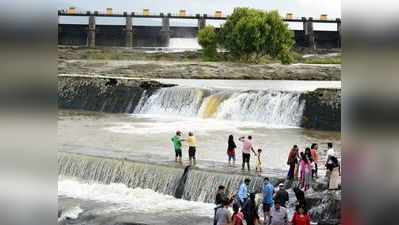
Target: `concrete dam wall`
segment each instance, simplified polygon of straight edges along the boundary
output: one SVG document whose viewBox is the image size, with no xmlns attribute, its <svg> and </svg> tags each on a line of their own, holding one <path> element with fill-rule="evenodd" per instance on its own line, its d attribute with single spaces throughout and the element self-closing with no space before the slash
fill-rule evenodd
<svg viewBox="0 0 399 225">
<path fill-rule="evenodd" d="M 124 25 L 96 25 L 95 34 L 95 38 L 96 46 L 121 47 L 127 46 L 127 41 L 126 29 Z M 133 26 L 133 34 L 132 47 L 168 47 L 168 42 L 162 37 L 161 26 Z M 88 46 L 88 25 L 70 24 L 58 24 L 58 45 Z M 330 49 L 333 48 L 340 48 L 340 37 L 338 31 L 314 31 L 314 40 L 316 48 Z M 196 38 L 198 31 L 198 27 L 182 27 L 170 26 L 169 37 L 172 38 Z M 306 38 L 305 31 L 301 30 L 294 30 L 294 38 L 296 43 L 296 47 L 301 47 L 305 48 L 310 46 L 309 40 Z"/>
</svg>

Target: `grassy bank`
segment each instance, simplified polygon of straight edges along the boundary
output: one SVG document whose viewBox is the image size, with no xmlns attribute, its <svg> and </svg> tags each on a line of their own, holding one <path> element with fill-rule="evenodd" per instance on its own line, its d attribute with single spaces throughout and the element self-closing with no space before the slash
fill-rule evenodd
<svg viewBox="0 0 399 225">
<path fill-rule="evenodd" d="M 58 57 L 62 60 L 113 60 L 137 60 L 170 61 L 195 61 L 199 62 L 208 61 L 202 57 L 201 51 L 192 52 L 145 52 L 141 50 L 137 50 L 122 48 L 104 48 L 92 49 L 82 48 L 62 47 L 58 49 Z M 294 63 L 317 64 L 341 64 L 341 55 L 316 54 L 311 56 L 307 56 L 303 53 L 298 52 L 294 52 Z M 227 62 L 235 62 L 253 64 L 264 64 L 279 63 L 279 61 L 270 57 L 265 56 L 256 61 L 248 62 L 230 58 L 226 53 L 219 53 L 217 58 L 212 61 Z"/>
</svg>

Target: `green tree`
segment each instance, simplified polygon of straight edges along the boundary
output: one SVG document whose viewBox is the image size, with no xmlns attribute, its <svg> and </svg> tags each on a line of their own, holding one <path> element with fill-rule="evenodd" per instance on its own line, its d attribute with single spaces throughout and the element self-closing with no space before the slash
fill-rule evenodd
<svg viewBox="0 0 399 225">
<path fill-rule="evenodd" d="M 268 12 L 249 8 L 236 8 L 231 16 L 229 16 L 225 24 L 221 28 L 218 39 L 218 42 L 220 46 L 229 51 L 232 56 L 239 59 L 248 61 L 253 60 L 257 60 L 266 55 L 279 59 L 283 63 L 288 63 L 292 62 L 292 58 L 291 49 L 294 44 L 293 33 L 288 29 L 288 25 L 284 23 L 277 11 Z"/>
<path fill-rule="evenodd" d="M 203 50 L 203 55 L 206 59 L 210 60 L 214 60 L 216 58 L 217 50 L 217 45 L 218 39 L 217 35 L 213 26 L 206 26 L 206 27 L 198 31 L 198 41 L 201 46 L 202 46 Z"/>
</svg>

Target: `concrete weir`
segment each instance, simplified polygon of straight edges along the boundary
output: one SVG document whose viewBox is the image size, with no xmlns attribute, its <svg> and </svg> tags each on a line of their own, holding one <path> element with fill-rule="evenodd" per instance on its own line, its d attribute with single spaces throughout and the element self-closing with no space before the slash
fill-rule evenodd
<svg viewBox="0 0 399 225">
<path fill-rule="evenodd" d="M 63 176 L 75 177 L 89 181 L 94 181 L 107 184 L 112 183 L 122 183 L 132 188 L 148 188 L 158 192 L 187 200 L 207 202 L 213 202 L 215 197 L 218 185 L 224 185 L 229 190 L 234 192 L 238 189 L 240 184 L 244 179 L 249 177 L 252 180 L 249 186 L 250 190 L 260 192 L 263 182 L 263 176 L 259 176 L 252 173 L 241 172 L 236 168 L 228 168 L 232 171 L 226 171 L 226 165 L 221 163 L 198 161 L 199 167 L 195 168 L 177 165 L 175 162 L 165 161 L 142 161 L 132 158 L 119 156 L 111 157 L 107 157 L 74 153 L 60 152 L 58 155 L 58 175 Z M 281 173 L 277 174 L 272 171 L 268 171 L 272 173 L 267 174 L 270 178 L 272 183 L 275 185 L 285 180 Z"/>
</svg>

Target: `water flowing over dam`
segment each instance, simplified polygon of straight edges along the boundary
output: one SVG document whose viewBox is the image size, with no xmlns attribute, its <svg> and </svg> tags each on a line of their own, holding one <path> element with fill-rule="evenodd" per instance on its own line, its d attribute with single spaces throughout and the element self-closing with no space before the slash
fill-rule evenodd
<svg viewBox="0 0 399 225">
<path fill-rule="evenodd" d="M 293 92 L 265 90 L 259 91 L 242 91 L 206 89 L 183 87 L 179 87 L 164 88 L 160 89 L 149 97 L 144 94 L 134 113 L 149 114 L 163 114 L 189 116 L 204 118 L 212 118 L 228 120 L 259 122 L 272 126 L 300 126 L 305 102 L 300 99 L 301 93 Z"/>
<path fill-rule="evenodd" d="M 92 181 L 106 184 L 115 183 L 120 183 L 124 184 L 130 188 L 136 188 L 151 189 L 157 192 L 188 200 L 207 202 L 213 202 L 216 192 L 216 187 L 221 184 L 226 186 L 227 189 L 233 192 L 237 191 L 240 184 L 247 176 L 239 174 L 230 174 L 206 170 L 202 170 L 187 168 L 180 168 L 171 166 L 148 164 L 139 162 L 135 162 L 123 159 L 109 158 L 68 153 L 58 153 L 58 173 L 60 176 L 75 177 L 87 181 Z M 251 180 L 250 189 L 259 191 L 263 181 L 263 177 L 252 176 Z M 280 180 L 274 177 L 271 182 L 276 183 Z"/>
</svg>

